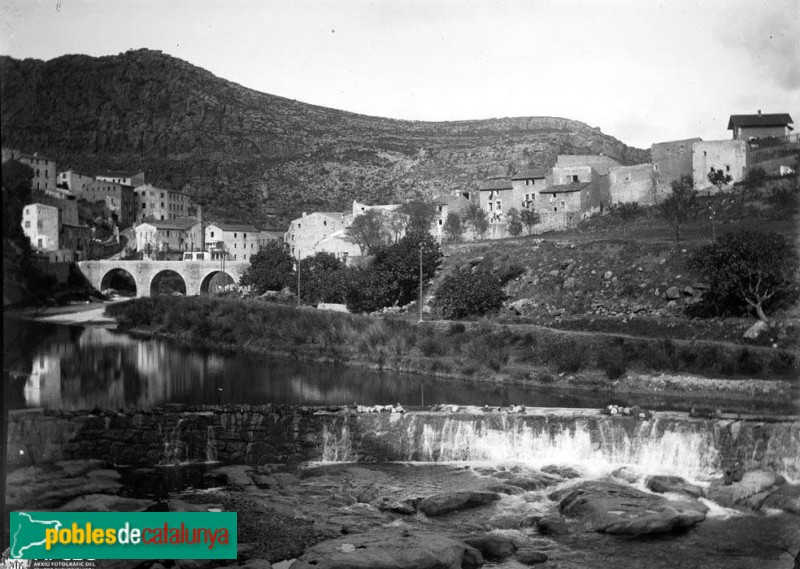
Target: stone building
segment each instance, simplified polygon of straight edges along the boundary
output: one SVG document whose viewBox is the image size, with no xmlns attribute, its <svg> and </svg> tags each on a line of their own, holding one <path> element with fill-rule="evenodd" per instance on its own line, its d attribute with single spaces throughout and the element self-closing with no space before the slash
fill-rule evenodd
<svg viewBox="0 0 800 569">
<path fill-rule="evenodd" d="M 30 241 L 32 248 L 38 251 L 55 251 L 59 249 L 60 223 L 60 213 L 56 207 L 37 203 L 27 204 L 23 209 L 22 222 L 23 231 Z"/>
<path fill-rule="evenodd" d="M 57 185 L 68 190 L 75 195 L 80 195 L 85 192 L 89 185 L 96 181 L 94 177 L 80 173 L 74 170 L 66 170 L 68 171 L 59 172 L 57 178 Z"/>
<path fill-rule="evenodd" d="M 572 227 L 588 216 L 592 208 L 590 201 L 593 183 L 591 181 L 585 182 L 578 182 L 553 185 L 538 193 L 534 208 L 539 213 L 541 222 L 537 227 L 538 231 L 545 230 Z"/>
<path fill-rule="evenodd" d="M 703 141 L 693 143 L 693 174 L 694 188 L 699 191 L 711 191 L 715 189 L 708 179 L 708 175 L 712 169 L 721 170 L 732 177 L 732 184 L 744 179 L 747 169 L 747 141 L 738 140 Z"/>
<path fill-rule="evenodd" d="M 519 210 L 532 208 L 535 202 L 535 194 L 545 189 L 548 185 L 546 173 L 540 169 L 530 168 L 523 168 L 511 177 L 512 190 L 511 207 L 515 208 Z"/>
<path fill-rule="evenodd" d="M 608 173 L 609 179 L 609 204 L 629 202 L 636 202 L 643 205 L 652 205 L 655 201 L 653 177 L 653 168 L 649 163 L 632 166 L 622 166 L 610 168 Z"/>
<path fill-rule="evenodd" d="M 214 221 L 209 223 L 205 228 L 205 245 L 207 251 L 224 251 L 228 260 L 247 261 L 265 245 L 268 239 L 267 234 L 262 235 L 261 231 L 253 225 L 247 223 Z"/>
<path fill-rule="evenodd" d="M 432 235 L 441 241 L 443 237 L 445 223 L 449 214 L 454 213 L 458 214 L 463 221 L 465 212 L 469 207 L 471 201 L 462 195 L 441 196 L 434 199 L 434 205 L 436 209 L 436 215 L 431 232 Z"/>
<path fill-rule="evenodd" d="M 201 224 L 194 216 L 170 220 L 148 220 L 135 226 L 136 251 L 149 255 L 160 253 L 182 252 L 199 250 L 202 242 Z"/>
<path fill-rule="evenodd" d="M 670 195 L 672 182 L 678 180 L 683 176 L 693 176 L 693 157 L 692 148 L 694 143 L 703 141 L 699 138 L 688 139 L 656 143 L 651 146 L 651 158 L 654 180 L 655 202 L 660 202 Z"/>
<path fill-rule="evenodd" d="M 117 215 L 119 228 L 125 228 L 130 226 L 135 222 L 136 202 L 133 187 L 119 183 L 102 180 L 96 180 L 79 193 L 73 192 L 79 197 L 93 203 L 102 201 L 110 211 Z"/>
<path fill-rule="evenodd" d="M 31 187 L 33 191 L 55 192 L 57 175 L 56 168 L 56 162 L 45 157 L 37 155 L 39 153 L 29 154 L 23 153 L 18 150 L 4 147 L 2 149 L 2 163 L 11 160 L 16 160 L 31 167 L 33 171 L 33 176 L 31 182 Z"/>
<path fill-rule="evenodd" d="M 748 141 L 752 139 L 771 138 L 786 138 L 791 134 L 793 121 L 789 113 L 763 114 L 759 109 L 757 114 L 745 115 L 731 115 L 727 129 L 732 131 L 732 139 Z"/>
<path fill-rule="evenodd" d="M 140 221 L 149 219 L 160 220 L 168 220 L 179 219 L 191 215 L 191 201 L 187 195 L 180 192 L 157 187 L 150 184 L 144 184 L 134 187 L 136 219 Z"/>
<path fill-rule="evenodd" d="M 604 175 L 609 173 L 610 168 L 621 166 L 615 159 L 602 155 L 558 155 L 557 161 L 552 170 L 552 185 L 566 185 L 575 183 L 592 182 L 594 173 Z"/>
<path fill-rule="evenodd" d="M 107 171 L 97 175 L 95 179 L 102 181 L 106 181 L 120 184 L 136 188 L 145 184 L 145 176 L 143 171 Z"/>
<path fill-rule="evenodd" d="M 316 212 L 309 214 L 303 212 L 302 217 L 292 221 L 284 237 L 284 241 L 289 249 L 290 254 L 296 258 L 301 259 L 316 253 L 316 244 L 335 233 L 345 229 L 354 218 L 338 212 Z M 357 205 L 354 201 L 354 210 Z"/>
<path fill-rule="evenodd" d="M 514 188 L 510 178 L 506 177 L 490 178 L 484 181 L 479 184 L 479 205 L 482 210 L 486 212 L 490 223 L 496 223 L 504 221 L 504 212 L 513 207 L 514 199 Z"/>
<path fill-rule="evenodd" d="M 55 197 L 44 192 L 34 192 L 33 197 L 33 202 L 55 207 L 59 210 L 61 223 L 68 225 L 73 225 L 77 226 L 79 224 L 78 205 L 76 197 L 70 194 L 63 197 Z"/>
</svg>

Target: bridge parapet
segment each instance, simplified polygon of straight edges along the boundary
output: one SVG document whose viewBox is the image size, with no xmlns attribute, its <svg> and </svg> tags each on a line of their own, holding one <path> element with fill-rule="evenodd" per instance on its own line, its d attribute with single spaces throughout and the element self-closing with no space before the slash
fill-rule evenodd
<svg viewBox="0 0 800 569">
<path fill-rule="evenodd" d="M 184 281 L 187 295 L 197 295 L 207 291 L 209 282 L 213 275 L 222 272 L 227 274 L 237 283 L 250 265 L 249 261 L 225 261 L 223 265 L 220 261 L 138 261 L 98 260 L 77 262 L 78 267 L 97 291 L 108 287 L 108 282 L 111 274 L 117 270 L 122 270 L 130 274 L 136 285 L 136 297 L 150 296 L 153 281 L 157 276 L 166 271 L 171 271 L 178 274 Z"/>
</svg>

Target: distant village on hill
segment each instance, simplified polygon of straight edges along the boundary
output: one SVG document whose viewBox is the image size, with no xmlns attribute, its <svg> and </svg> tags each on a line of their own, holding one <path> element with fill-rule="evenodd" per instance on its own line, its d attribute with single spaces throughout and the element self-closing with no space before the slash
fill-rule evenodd
<svg viewBox="0 0 800 569">
<path fill-rule="evenodd" d="M 247 261 L 271 241 L 283 241 L 291 255 L 299 259 L 326 251 L 347 262 L 366 253 L 346 233 L 356 218 L 374 209 L 386 216 L 399 216 L 400 204 L 370 205 L 354 201 L 351 212 L 312 212 L 292 221 L 285 234 L 266 230 L 238 220 L 204 218 L 203 208 L 183 193 L 146 183 L 145 171 L 113 171 L 91 174 L 71 170 L 59 171 L 56 162 L 43 156 L 2 148 L 2 161 L 17 160 L 32 168 L 33 201 L 23 208 L 22 229 L 39 257 L 55 264 L 101 258 L 156 260 L 216 260 Z M 708 141 L 695 138 L 657 143 L 651 146 L 651 163 L 625 166 L 605 155 L 560 155 L 549 171 L 520 166 L 513 175 L 477 181 L 477 190 L 466 189 L 433 198 L 436 214 L 430 231 L 439 241 L 448 238 L 447 221 L 455 215 L 463 221 L 469 209 L 479 209 L 487 224 L 479 230 L 466 224 L 462 239 L 499 239 L 511 236 L 510 222 L 523 212 L 536 212 L 536 221 L 528 226 L 528 234 L 567 229 L 620 203 L 658 204 L 669 196 L 672 182 L 691 175 L 695 190 L 709 193 L 721 190 L 710 182 L 707 173 L 718 169 L 731 177 L 731 185 L 744 179 L 749 169 L 759 167 L 769 174 L 783 174 L 798 166 L 792 160 L 797 154 L 798 135 L 793 133 L 793 121 L 788 113 L 731 115 L 728 126 L 732 139 Z"/>
</svg>

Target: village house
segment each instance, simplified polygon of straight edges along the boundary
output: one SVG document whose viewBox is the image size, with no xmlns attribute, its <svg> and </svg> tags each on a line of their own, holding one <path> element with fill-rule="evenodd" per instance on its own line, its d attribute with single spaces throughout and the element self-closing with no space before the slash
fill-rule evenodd
<svg viewBox="0 0 800 569">
<path fill-rule="evenodd" d="M 236 222 L 225 222 L 216 221 L 209 222 L 205 229 L 205 242 L 206 250 L 215 253 L 224 252 L 227 260 L 248 260 L 272 239 L 272 234 L 268 232 L 263 232 L 251 224 Z"/>
<path fill-rule="evenodd" d="M 121 229 L 131 226 L 135 220 L 136 205 L 133 187 L 116 182 L 100 180 L 96 180 L 84 189 L 73 193 L 80 198 L 93 203 L 103 202 L 109 210 L 117 215 L 117 223 Z"/>
<path fill-rule="evenodd" d="M 180 192 L 157 187 L 150 184 L 145 184 L 134 187 L 136 218 L 140 221 L 148 219 L 161 220 L 179 219 L 190 215 L 191 202 L 188 196 Z"/>
<path fill-rule="evenodd" d="M 30 241 L 31 245 L 35 250 L 45 252 L 59 250 L 60 220 L 60 213 L 56 207 L 37 203 L 33 203 L 24 206 L 21 224 L 22 224 L 23 232 Z"/>
<path fill-rule="evenodd" d="M 289 249 L 290 254 L 299 260 L 317 253 L 316 244 L 335 233 L 345 229 L 347 221 L 351 221 L 353 217 L 337 212 L 316 212 L 309 214 L 303 212 L 302 217 L 291 221 L 289 228 L 284 236 L 284 241 Z"/>
<path fill-rule="evenodd" d="M 78 203 L 75 196 L 69 195 L 64 198 L 55 197 L 44 192 L 34 192 L 32 198 L 33 202 L 56 207 L 60 213 L 60 220 L 62 224 L 73 225 L 79 225 Z"/>
<path fill-rule="evenodd" d="M 772 138 L 787 138 L 791 135 L 793 121 L 789 113 L 763 114 L 759 109 L 757 114 L 743 115 L 731 115 L 729 121 L 727 129 L 732 131 L 732 139 L 748 141 L 755 139 Z"/>
<path fill-rule="evenodd" d="M 540 223 L 537 230 L 545 230 L 572 227 L 588 216 L 588 206 L 592 182 L 582 182 L 578 181 L 566 184 L 559 184 L 553 185 L 538 193 L 534 209 L 540 214 Z"/>
<path fill-rule="evenodd" d="M 702 141 L 693 143 L 693 181 L 695 190 L 710 192 L 716 189 L 707 178 L 711 170 L 721 170 L 732 177 L 732 184 L 743 180 L 747 170 L 747 157 L 748 150 L 746 141 L 739 139 L 732 140 Z"/>
<path fill-rule="evenodd" d="M 545 189 L 548 185 L 546 174 L 543 170 L 534 168 L 526 167 L 511 176 L 512 193 L 510 206 L 519 210 L 524 209 L 530 209 L 534 206 L 536 193 Z"/>
<path fill-rule="evenodd" d="M 56 161 L 38 155 L 38 153 L 30 154 L 23 153 L 18 150 L 2 147 L 2 163 L 11 160 L 16 160 L 29 166 L 33 171 L 33 176 L 31 182 L 31 188 L 35 191 L 56 192 Z"/>
<path fill-rule="evenodd" d="M 490 223 L 495 223 L 504 219 L 503 215 L 504 211 L 513 207 L 514 188 L 509 177 L 494 177 L 479 183 L 479 205 L 481 209 L 486 212 Z"/>
<path fill-rule="evenodd" d="M 201 223 L 193 216 L 169 220 L 148 220 L 135 226 L 135 235 L 136 251 L 150 257 L 160 253 L 179 253 L 200 250 L 203 237 Z"/>
<path fill-rule="evenodd" d="M 688 139 L 656 143 L 651 146 L 651 158 L 654 182 L 654 202 L 659 203 L 670 196 L 672 182 L 680 180 L 682 176 L 693 176 L 693 144 L 702 141 L 701 137 Z"/>
<path fill-rule="evenodd" d="M 57 186 L 66 189 L 76 196 L 81 195 L 85 192 L 88 186 L 96 181 L 94 177 L 80 173 L 74 170 L 66 170 L 68 171 L 59 172 L 57 178 Z"/>
<path fill-rule="evenodd" d="M 454 213 L 458 215 L 463 219 L 466 211 L 471 203 L 469 199 L 461 194 L 456 195 L 441 196 L 434 199 L 434 205 L 436 209 L 436 214 L 431 231 L 431 234 L 439 241 L 443 240 L 444 226 L 450 213 Z"/>
<path fill-rule="evenodd" d="M 136 188 L 145 184 L 145 174 L 141 171 L 107 171 L 103 173 L 95 176 L 96 180 L 116 183 Z"/>
<path fill-rule="evenodd" d="M 653 175 L 653 169 L 651 164 L 639 164 L 641 165 L 611 167 L 608 172 L 609 180 L 609 204 L 635 202 L 645 205 L 651 205 L 655 203 L 655 199 Z"/>
</svg>

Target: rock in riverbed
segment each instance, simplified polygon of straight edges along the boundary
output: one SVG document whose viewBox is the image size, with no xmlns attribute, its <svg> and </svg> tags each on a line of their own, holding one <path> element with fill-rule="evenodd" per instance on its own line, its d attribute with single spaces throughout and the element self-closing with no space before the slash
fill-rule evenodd
<svg viewBox="0 0 800 569">
<path fill-rule="evenodd" d="M 588 529 L 605 533 L 639 535 L 665 533 L 688 528 L 704 520 L 708 508 L 700 502 L 693 500 L 671 501 L 665 498 L 641 491 L 629 486 L 606 480 L 599 480 L 589 482 L 551 494 L 550 498 L 560 502 L 559 507 L 562 514 L 576 518 Z"/>
<path fill-rule="evenodd" d="M 396 528 L 387 528 L 364 534 L 348 536 L 320 543 L 311 547 L 292 565 L 292 569 L 472 569 L 483 566 L 483 557 L 478 550 L 460 541 L 430 532 L 401 531 Z"/>
<path fill-rule="evenodd" d="M 485 505 L 495 501 L 499 500 L 499 495 L 492 492 L 466 491 L 461 491 L 457 492 L 448 492 L 434 495 L 424 498 L 419 505 L 419 510 L 429 517 L 439 516 L 461 510 L 473 508 Z"/>
</svg>

